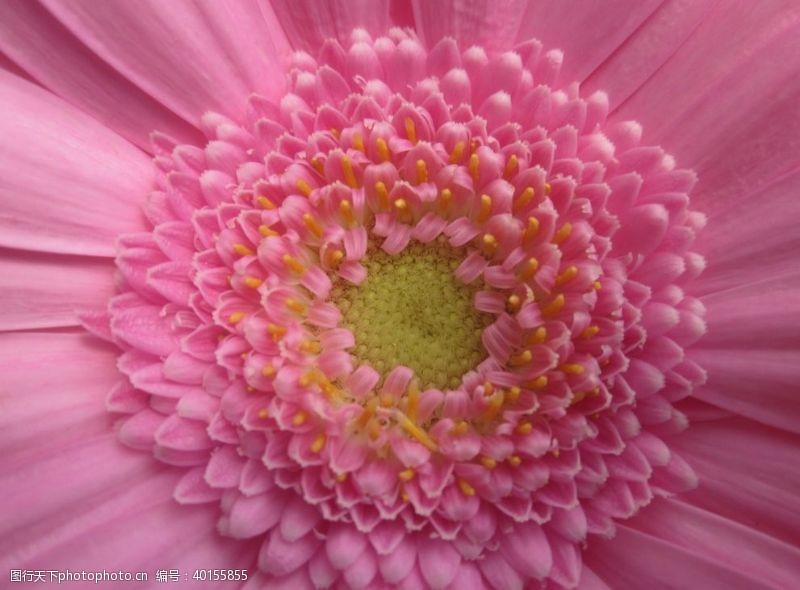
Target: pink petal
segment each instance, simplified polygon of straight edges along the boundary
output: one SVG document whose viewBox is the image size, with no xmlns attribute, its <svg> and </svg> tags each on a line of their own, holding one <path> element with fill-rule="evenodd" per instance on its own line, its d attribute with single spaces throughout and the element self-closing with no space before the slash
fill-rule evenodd
<svg viewBox="0 0 800 590">
<path fill-rule="evenodd" d="M 793 586 L 796 577 L 793 571 L 793 564 L 800 563 L 800 548 L 777 540 L 759 531 L 742 525 L 701 509 L 671 500 L 656 502 L 641 515 L 630 522 L 630 527 L 675 544 L 713 560 L 731 570 L 739 572 L 769 583 L 777 588 Z"/>
<path fill-rule="evenodd" d="M 48 8 L 64 26 L 114 69 L 185 120 L 197 124 L 202 113 L 211 110 L 238 118 L 245 114 L 246 100 L 253 91 L 274 99 L 282 95 L 284 79 L 281 60 L 289 50 L 278 23 L 265 21 L 256 4 L 247 2 L 225 3 L 163 3 L 156 0 L 134 5 L 120 0 L 101 3 L 83 0 L 74 3 L 46 2 Z"/>
<path fill-rule="evenodd" d="M 624 527 L 619 527 L 615 538 L 610 540 L 597 540 L 585 554 L 586 560 L 592 570 L 597 573 L 610 588 L 664 587 L 665 578 L 675 588 L 700 588 L 712 590 L 765 590 L 772 587 L 754 575 L 743 574 L 729 568 L 709 557 L 706 552 L 695 552 L 681 544 L 676 544 Z M 630 555 L 635 555 L 636 559 L 630 559 Z"/>
<path fill-rule="evenodd" d="M 518 0 L 498 4 L 489 0 L 445 0 L 434 2 L 414 0 L 413 4 L 417 31 L 428 47 L 432 47 L 441 39 L 448 36 L 455 37 L 463 49 L 472 45 L 478 45 L 491 49 L 507 49 L 512 45 L 518 31 L 526 2 Z"/>
<path fill-rule="evenodd" d="M 113 278 L 113 266 L 110 261 L 72 256 L 58 256 L 18 251 L 11 251 L 4 254 L 0 262 L 0 329 L 27 329 L 79 325 L 77 310 L 103 309 L 114 291 Z"/>
<path fill-rule="evenodd" d="M 156 129 L 184 143 L 195 143 L 201 139 L 200 132 L 132 83 L 97 56 L 70 33 L 44 8 L 37 3 L 14 0 L 0 5 L 0 49 L 45 87 L 86 112 L 145 151 L 152 150 L 149 134 Z"/>
<path fill-rule="evenodd" d="M 682 455 L 697 472 L 699 479 L 699 488 L 680 496 L 681 500 L 796 546 L 800 546 L 800 517 L 795 505 L 796 500 L 794 492 L 800 485 L 800 474 L 794 469 L 786 469 L 795 461 L 800 448 L 795 435 L 761 425 L 743 418 L 730 418 L 711 422 L 696 423 L 687 431 L 671 439 L 668 444 Z"/>
<path fill-rule="evenodd" d="M 410 9 L 404 6 L 405 3 L 394 3 L 387 0 L 358 0 L 334 4 L 320 0 L 273 0 L 270 4 L 275 16 L 285 31 L 294 48 L 317 52 L 327 39 L 338 37 L 340 41 L 347 41 L 354 29 L 363 28 L 375 38 L 385 34 L 392 25 L 407 26 L 411 24 Z M 262 2 L 263 7 L 268 2 Z"/>
<path fill-rule="evenodd" d="M 5 138 L 0 153 L 0 175 L 4 180 L 0 189 L 0 206 L 4 213 L 0 222 L 0 245 L 38 251 L 108 256 L 113 254 L 117 234 L 141 230 L 144 226 L 139 208 L 149 190 L 153 174 L 151 162 L 140 151 L 90 118 L 56 97 L 8 73 L 0 72 L 0 109 L 4 114 L 0 121 L 0 134 Z"/>
<path fill-rule="evenodd" d="M 800 118 L 795 107 L 800 94 L 800 81 L 796 76 L 796 40 L 800 26 L 800 12 L 785 10 L 771 3 L 759 3 L 756 8 L 742 2 L 739 6 L 717 5 L 687 41 L 614 115 L 640 121 L 650 137 L 656 138 L 674 153 L 680 154 L 680 164 L 695 169 L 700 180 L 697 187 L 698 202 L 720 210 L 730 205 L 719 196 L 754 191 L 769 183 L 771 179 L 797 165 L 796 139 L 800 130 Z M 762 157 L 764 145 L 769 145 L 770 157 Z M 748 113 L 746 118 L 739 117 L 738 113 Z"/>
<path fill-rule="evenodd" d="M 521 24 L 516 37 L 519 43 L 533 38 L 538 39 L 545 47 L 562 49 L 566 57 L 564 71 L 566 80 L 582 80 L 624 44 L 626 40 L 662 3 L 658 0 L 649 0 L 633 3 L 623 0 L 613 0 L 600 3 L 582 2 L 576 6 L 556 1 L 544 2 L 530 2 L 523 14 L 516 16 Z"/>
</svg>

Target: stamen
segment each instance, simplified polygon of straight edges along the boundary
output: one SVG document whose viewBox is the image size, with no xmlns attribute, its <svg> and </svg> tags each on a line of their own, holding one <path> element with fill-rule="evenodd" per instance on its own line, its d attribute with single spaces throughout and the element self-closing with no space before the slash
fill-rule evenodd
<svg viewBox="0 0 800 590">
<path fill-rule="evenodd" d="M 337 268 L 340 262 L 344 259 L 345 255 L 343 251 L 339 249 L 334 249 L 327 250 L 324 256 L 324 260 L 328 267 L 333 268 Z"/>
<path fill-rule="evenodd" d="M 568 363 L 560 365 L 559 369 L 564 373 L 570 375 L 580 375 L 584 373 L 585 369 L 583 365 L 576 363 Z"/>
<path fill-rule="evenodd" d="M 506 400 L 509 404 L 513 404 L 517 402 L 521 394 L 521 390 L 518 386 L 513 386 L 506 392 Z"/>
<path fill-rule="evenodd" d="M 477 184 L 479 179 L 479 163 L 480 165 L 479 156 L 474 153 L 470 156 L 469 163 L 469 170 L 474 182 Z"/>
<path fill-rule="evenodd" d="M 498 242 L 496 238 L 490 233 L 483 234 L 482 243 L 483 250 L 486 255 L 490 257 L 494 255 L 497 249 Z"/>
<path fill-rule="evenodd" d="M 488 220 L 491 214 L 492 203 L 492 199 L 488 194 L 483 194 L 480 198 L 480 208 L 477 220 L 478 223 L 483 223 Z"/>
<path fill-rule="evenodd" d="M 292 423 L 295 426 L 300 426 L 306 423 L 308 417 L 305 411 L 300 410 L 293 416 Z"/>
<path fill-rule="evenodd" d="M 509 313 L 513 314 L 519 311 L 521 307 L 521 300 L 519 296 L 515 294 L 511 294 L 507 299 L 506 305 L 506 309 Z"/>
<path fill-rule="evenodd" d="M 518 424 L 515 430 L 518 434 L 525 435 L 530 434 L 533 430 L 533 426 L 530 422 L 524 421 Z"/>
<path fill-rule="evenodd" d="M 245 318 L 247 314 L 243 311 L 237 311 L 229 314 L 228 320 L 230 324 L 234 325 L 238 323 Z"/>
<path fill-rule="evenodd" d="M 303 216 L 303 220 L 306 227 L 318 238 L 322 237 L 324 230 L 323 226 L 319 222 L 311 213 L 305 213 Z"/>
<path fill-rule="evenodd" d="M 539 220 L 535 217 L 532 216 L 528 218 L 528 224 L 524 233 L 523 238 L 524 242 L 528 242 L 534 239 L 538 234 L 540 226 Z"/>
<path fill-rule="evenodd" d="M 509 365 L 514 366 L 520 366 L 525 365 L 531 362 L 532 358 L 532 354 L 530 350 L 525 350 L 522 352 L 512 356 L 509 360 Z"/>
<path fill-rule="evenodd" d="M 557 231 L 553 238 L 552 242 L 557 245 L 561 245 L 565 241 L 568 239 L 571 234 L 572 230 L 572 223 L 567 222 Z"/>
<path fill-rule="evenodd" d="M 428 434 L 428 433 L 409 420 L 409 418 L 398 411 L 397 417 L 401 427 L 410 435 L 421 443 L 430 450 L 434 451 L 438 450 L 438 446 Z"/>
<path fill-rule="evenodd" d="M 269 410 L 266 408 L 261 408 L 258 412 L 258 417 L 263 420 L 269 418 Z"/>
<path fill-rule="evenodd" d="M 356 224 L 356 220 L 354 216 L 352 206 L 350 202 L 346 200 L 341 200 L 339 206 L 339 211 L 347 226 L 352 226 Z"/>
<path fill-rule="evenodd" d="M 518 275 L 520 280 L 524 282 L 528 280 L 534 276 L 539 267 L 539 263 L 537 259 L 531 256 L 524 264 Z"/>
<path fill-rule="evenodd" d="M 274 323 L 268 323 L 267 327 L 267 331 L 272 337 L 275 342 L 279 341 L 287 332 L 287 328 Z"/>
<path fill-rule="evenodd" d="M 509 464 L 513 467 L 519 467 L 521 464 L 521 458 L 517 455 L 513 455 L 508 458 L 508 460 Z"/>
<path fill-rule="evenodd" d="M 388 146 L 387 142 L 382 138 L 378 138 L 376 141 L 377 149 L 379 158 L 381 162 L 389 161 L 391 157 L 391 153 Z"/>
<path fill-rule="evenodd" d="M 256 277 L 251 276 L 247 276 L 243 279 L 243 283 L 250 288 L 255 289 L 259 288 L 263 282 L 262 280 Z"/>
<path fill-rule="evenodd" d="M 260 225 L 258 229 L 260 234 L 264 237 L 271 237 L 279 235 L 277 231 L 273 230 L 267 225 Z"/>
<path fill-rule="evenodd" d="M 389 209 L 389 204 L 388 191 L 386 185 L 382 181 L 378 181 L 375 185 L 375 190 L 377 194 L 379 206 L 383 210 Z"/>
<path fill-rule="evenodd" d="M 402 198 L 399 198 L 394 201 L 394 206 L 397 211 L 399 220 L 404 223 L 411 223 L 413 219 L 410 209 L 406 200 Z"/>
<path fill-rule="evenodd" d="M 350 158 L 346 155 L 341 157 L 341 164 L 344 178 L 345 182 L 349 187 L 354 188 L 358 188 L 358 182 L 355 175 Z"/>
<path fill-rule="evenodd" d="M 450 155 L 449 162 L 452 164 L 456 164 L 460 162 L 464 152 L 465 146 L 465 141 L 458 141 L 454 147 Z"/>
<path fill-rule="evenodd" d="M 256 198 L 256 200 L 260 207 L 267 210 L 272 210 L 276 208 L 276 206 L 268 197 L 264 196 L 260 196 Z"/>
<path fill-rule="evenodd" d="M 577 276 L 578 272 L 578 268 L 573 265 L 566 269 L 556 278 L 555 285 L 557 286 L 561 286 L 565 284 Z"/>
<path fill-rule="evenodd" d="M 546 317 L 550 317 L 557 314 L 563 307 L 565 303 L 565 298 L 563 294 L 560 294 L 550 302 L 546 307 L 542 309 L 542 315 Z"/>
<path fill-rule="evenodd" d="M 484 456 L 480 458 L 480 460 L 481 464 L 487 469 L 493 469 L 497 466 L 497 461 L 490 457 Z"/>
<path fill-rule="evenodd" d="M 474 488 L 470 483 L 463 479 L 459 479 L 458 482 L 459 487 L 462 493 L 467 496 L 475 496 L 476 492 Z"/>
<path fill-rule="evenodd" d="M 352 137 L 352 144 L 355 149 L 359 151 L 364 152 L 365 148 L 363 137 L 360 133 L 354 133 Z"/>
<path fill-rule="evenodd" d="M 309 448 L 310 448 L 311 452 L 315 453 L 319 453 L 323 448 L 326 442 L 326 435 L 320 432 L 312 442 Z"/>
<path fill-rule="evenodd" d="M 250 248 L 245 245 L 240 243 L 233 244 L 233 251 L 237 254 L 241 256 L 251 256 L 255 254 Z"/>
<path fill-rule="evenodd" d="M 427 165 L 425 161 L 420 159 L 416 161 L 417 184 L 427 183 L 428 179 L 428 172 Z"/>
<path fill-rule="evenodd" d="M 412 144 L 416 144 L 418 140 L 417 139 L 416 128 L 415 123 L 411 117 L 405 117 L 404 123 L 406 134 L 408 139 Z"/>
<path fill-rule="evenodd" d="M 469 425 L 466 421 L 462 420 L 455 424 L 451 430 L 452 434 L 457 436 L 466 434 L 469 430 Z"/>
<path fill-rule="evenodd" d="M 581 334 L 580 337 L 584 339 L 590 339 L 600 332 L 600 328 L 596 325 L 591 325 L 584 330 Z"/>
<path fill-rule="evenodd" d="M 285 302 L 286 307 L 292 311 L 302 315 L 306 314 L 306 306 L 301 302 L 295 299 L 291 298 L 287 298 Z"/>
<path fill-rule="evenodd" d="M 312 191 L 311 187 L 307 181 L 303 179 L 297 179 L 296 185 L 301 194 L 307 197 L 311 195 Z"/>
<path fill-rule="evenodd" d="M 262 367 L 261 371 L 261 375 L 266 378 L 270 378 L 274 376 L 277 371 L 271 363 L 267 363 Z"/>
<path fill-rule="evenodd" d="M 446 215 L 450 204 L 452 200 L 452 193 L 450 189 L 446 188 L 441 191 L 439 201 L 439 211 L 440 215 Z"/>
<path fill-rule="evenodd" d="M 414 478 L 416 471 L 412 468 L 408 468 L 403 470 L 398 473 L 398 477 L 401 481 L 406 482 L 410 481 Z"/>
<path fill-rule="evenodd" d="M 282 257 L 282 260 L 287 267 L 297 274 L 301 274 L 305 273 L 306 269 L 304 265 L 300 261 L 288 254 L 284 254 Z"/>
<path fill-rule="evenodd" d="M 516 172 L 519 166 L 518 158 L 515 154 L 511 154 L 506 163 L 504 171 L 504 178 L 508 179 L 512 177 Z"/>
<path fill-rule="evenodd" d="M 527 344 L 532 346 L 542 344 L 546 339 L 547 335 L 547 331 L 544 326 L 540 326 L 529 334 L 526 340 Z"/>
<path fill-rule="evenodd" d="M 527 187 L 514 199 L 512 207 L 512 211 L 516 213 L 520 211 L 526 207 L 532 200 L 535 194 L 535 190 L 531 187 Z"/>
</svg>

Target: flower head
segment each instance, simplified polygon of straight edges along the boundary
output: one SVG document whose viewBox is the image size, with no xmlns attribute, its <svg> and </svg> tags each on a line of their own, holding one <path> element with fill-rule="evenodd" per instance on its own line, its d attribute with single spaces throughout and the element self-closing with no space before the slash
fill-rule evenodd
<svg viewBox="0 0 800 590">
<path fill-rule="evenodd" d="M 523 583 L 548 579 L 571 588 L 580 577 L 580 546 L 590 533 L 612 536 L 615 519 L 629 518 L 653 498 L 692 487 L 695 474 L 659 435 L 685 428 L 686 418 L 671 406 L 704 380 L 704 373 L 683 351 L 704 332 L 703 307 L 680 288 L 704 266 L 690 245 L 706 218 L 687 209 L 695 175 L 679 168 L 661 148 L 641 145 L 637 123 L 606 124 L 608 99 L 601 91 L 583 99 L 576 86 L 557 86 L 560 55 L 531 40 L 512 52 L 494 54 L 445 38 L 428 52 L 414 34 L 396 29 L 376 39 L 357 29 L 346 46 L 329 39 L 317 56 L 295 53 L 287 94 L 275 105 L 254 95 L 244 122 L 211 113 L 203 117 L 207 146 L 178 145 L 158 136 L 159 187 L 146 206 L 154 231 L 123 238 L 118 263 L 128 289 L 110 302 L 110 331 L 125 347 L 121 370 L 152 402 L 122 424 L 122 441 L 150 447 L 167 463 L 195 466 L 178 486 L 177 499 L 192 502 L 185 489 L 204 472 L 207 484 L 224 493 L 219 531 L 234 537 L 265 536 L 258 567 L 274 577 L 307 576 L 318 587 L 340 577 L 352 588 L 416 578 L 421 586 L 442 588 L 469 574 L 492 580 L 501 570 Z M 396 562 L 399 546 L 410 558 Z"/>
<path fill-rule="evenodd" d="M 776 123 L 788 90 L 756 103 L 745 98 L 755 89 L 724 61 L 679 94 L 649 90 L 650 81 L 691 79 L 694 36 L 674 24 L 674 7 L 634 5 L 629 15 L 589 6 L 579 19 L 539 6 L 503 5 L 490 14 L 481 3 L 380 3 L 370 7 L 317 4 L 307 14 L 278 2 L 157 5 L 135 14 L 124 4 L 18 5 L 0 23 L 0 47 L 37 81 L 116 129 L 148 155 L 5 65 L 0 77 L 0 125 L 10 190 L 0 185 L 0 241 L 12 249 L 0 277 L 11 286 L 0 329 L 66 329 L 7 335 L 3 369 L 17 394 L 0 420 L 8 446 L 10 555 L 34 568 L 47 556 L 70 568 L 106 555 L 164 567 L 246 569 L 255 588 L 654 588 L 673 576 L 689 587 L 786 588 L 797 557 L 792 499 L 781 490 L 796 440 L 776 429 L 793 430 L 787 351 L 797 341 L 770 307 L 798 311 L 790 292 L 797 276 L 776 247 L 791 235 L 796 161 L 788 136 L 797 114 Z M 787 50 L 800 14 L 763 5 L 753 13 L 783 34 L 745 43 L 739 61 Z M 697 9 L 698 38 L 721 39 L 736 28 L 737 18 Z M 738 132 L 692 88 L 712 88 L 723 105 L 738 99 L 754 115 L 735 119 Z M 20 31 L 59 39 L 59 54 L 43 60 Z M 98 410 L 98 389 L 106 389 L 118 440 L 144 453 L 125 453 L 110 439 L 111 421 Z M 757 75 L 762 83 L 789 80 L 778 58 Z M 63 400 L 39 392 L 52 386 L 40 365 L 54 366 Z M 74 332 L 77 306 L 85 328 L 112 343 L 104 346 Z M 62 527 L 42 511 L 45 504 L 75 517 Z M 56 65 L 77 55 L 83 65 L 66 78 Z M 86 556 L 57 548 L 62 539 L 90 548 Z M 734 365 L 730 351 L 761 347 Z M 140 41 L 150 27 L 157 42 L 126 44 L 125 35 Z M 760 156 L 768 139 L 778 146 L 770 160 Z M 10 363 L 18 346 L 27 360 Z M 668 64 L 655 71 L 651 53 Z M 742 475 L 741 461 L 760 478 Z M 730 558 L 746 550 L 746 564 Z"/>
</svg>

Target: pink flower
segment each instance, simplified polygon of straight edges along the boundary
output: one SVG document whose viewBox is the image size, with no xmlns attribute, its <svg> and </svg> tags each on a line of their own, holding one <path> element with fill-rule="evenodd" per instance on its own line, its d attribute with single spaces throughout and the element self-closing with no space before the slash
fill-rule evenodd
<svg viewBox="0 0 800 590">
<path fill-rule="evenodd" d="M 54 570 L 148 573 L 147 588 L 176 570 L 184 584 L 258 588 L 587 588 L 792 588 L 800 565 L 797 381 L 798 242 L 798 37 L 800 10 L 788 3 L 619 3 L 355 2 L 335 6 L 320 2 L 6 2 L 0 9 L 0 191 L 2 412 L 3 568 L 22 579 Z"/>
</svg>

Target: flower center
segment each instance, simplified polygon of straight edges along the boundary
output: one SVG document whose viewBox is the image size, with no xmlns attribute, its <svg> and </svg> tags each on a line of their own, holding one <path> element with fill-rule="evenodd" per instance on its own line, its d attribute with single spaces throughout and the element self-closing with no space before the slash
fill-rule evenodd
<svg viewBox="0 0 800 590">
<path fill-rule="evenodd" d="M 359 286 L 343 283 L 333 291 L 333 297 L 342 311 L 345 326 L 353 332 L 356 340 L 354 356 L 383 374 L 400 365 L 413 369 L 423 387 L 454 388 L 459 386 L 462 376 L 487 356 L 480 339 L 483 329 L 491 323 L 492 317 L 475 309 L 473 301 L 477 288 L 461 283 L 453 274 L 464 254 L 451 247 L 444 239 L 429 245 L 413 243 L 400 254 L 392 256 L 375 247 L 370 247 L 365 264 L 368 278 Z"/>
</svg>

